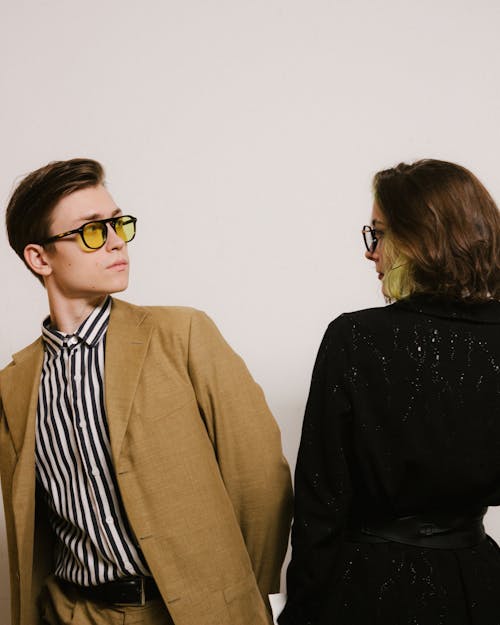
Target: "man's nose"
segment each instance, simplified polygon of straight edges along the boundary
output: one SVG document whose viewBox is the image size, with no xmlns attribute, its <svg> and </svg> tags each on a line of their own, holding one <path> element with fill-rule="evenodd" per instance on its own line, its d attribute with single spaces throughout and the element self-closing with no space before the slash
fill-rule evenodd
<svg viewBox="0 0 500 625">
<path fill-rule="evenodd" d="M 119 237 L 115 230 L 112 226 L 110 222 L 106 223 L 107 228 L 107 232 L 106 247 L 109 247 L 109 249 L 118 249 L 122 248 L 125 243 L 121 237 Z"/>
</svg>

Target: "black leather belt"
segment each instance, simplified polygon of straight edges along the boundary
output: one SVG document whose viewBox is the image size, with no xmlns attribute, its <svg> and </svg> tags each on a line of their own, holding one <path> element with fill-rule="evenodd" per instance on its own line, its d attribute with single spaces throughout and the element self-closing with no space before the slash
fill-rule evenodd
<svg viewBox="0 0 500 625">
<path fill-rule="evenodd" d="M 433 513 L 389 519 L 382 519 L 367 521 L 349 527 L 344 534 L 344 540 L 351 542 L 364 542 L 372 543 L 393 542 L 427 548 L 446 549 L 457 549 L 473 547 L 486 538 L 483 522 L 483 516 L 488 508 L 483 508 L 473 516 L 454 516 L 444 513 Z"/>
<path fill-rule="evenodd" d="M 77 596 L 97 603 L 112 604 L 135 606 L 144 606 L 147 601 L 161 597 L 160 592 L 153 578 L 151 577 L 131 577 L 120 579 L 112 582 L 100 584 L 95 586 L 82 586 L 63 580 L 59 580 L 62 589 L 72 594 L 76 593 Z"/>
</svg>

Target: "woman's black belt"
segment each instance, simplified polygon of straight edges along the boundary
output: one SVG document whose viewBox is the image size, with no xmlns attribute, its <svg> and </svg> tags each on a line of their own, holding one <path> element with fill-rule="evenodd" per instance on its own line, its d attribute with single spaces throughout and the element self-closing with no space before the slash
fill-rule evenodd
<svg viewBox="0 0 500 625">
<path fill-rule="evenodd" d="M 458 516 L 445 513 L 433 513 L 408 516 L 398 518 L 373 520 L 355 523 L 344 532 L 344 540 L 351 542 L 374 543 L 395 542 L 425 548 L 448 549 L 457 549 L 473 547 L 485 539 L 486 535 L 483 523 L 483 516 L 488 508 L 483 508 L 477 514 L 469 516 Z"/>
</svg>

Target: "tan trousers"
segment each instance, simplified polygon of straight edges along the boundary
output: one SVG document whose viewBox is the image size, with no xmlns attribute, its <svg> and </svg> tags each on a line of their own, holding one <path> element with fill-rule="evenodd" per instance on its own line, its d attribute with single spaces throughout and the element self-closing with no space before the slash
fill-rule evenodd
<svg viewBox="0 0 500 625">
<path fill-rule="evenodd" d="M 122 606 L 118 607 L 105 606 L 74 596 L 69 596 L 62 591 L 54 577 L 50 576 L 47 581 L 40 599 L 40 605 L 43 625 L 175 625 L 161 599 L 157 599 L 147 602 L 145 606 L 139 607 Z"/>
</svg>

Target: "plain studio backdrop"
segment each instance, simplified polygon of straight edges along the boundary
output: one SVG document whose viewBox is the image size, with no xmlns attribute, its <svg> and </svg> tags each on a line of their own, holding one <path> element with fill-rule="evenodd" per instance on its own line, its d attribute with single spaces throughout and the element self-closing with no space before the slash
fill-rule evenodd
<svg viewBox="0 0 500 625">
<path fill-rule="evenodd" d="M 499 201 L 500 4 L 494 0 L 88 0 L 0 0 L 1 162 L 0 197 L 4 208 L 14 185 L 23 175 L 49 161 L 83 156 L 97 158 L 106 166 L 108 187 L 123 211 L 138 217 L 138 235 L 131 245 L 131 287 L 121 296 L 137 304 L 190 305 L 207 311 L 263 388 L 282 431 L 285 452 L 293 469 L 313 361 L 326 324 L 341 312 L 384 304 L 373 268 L 364 258 L 360 231 L 371 215 L 371 177 L 379 169 L 424 157 L 452 160 L 471 168 Z M 1 299 L 0 366 L 7 365 L 12 354 L 36 338 L 47 309 L 44 290 L 10 250 L 3 228 L 0 235 Z M 0 508 L 0 625 L 9 624 L 9 584 L 3 515 Z M 490 510 L 487 522 L 491 535 L 500 539 L 500 517 Z"/>
</svg>

